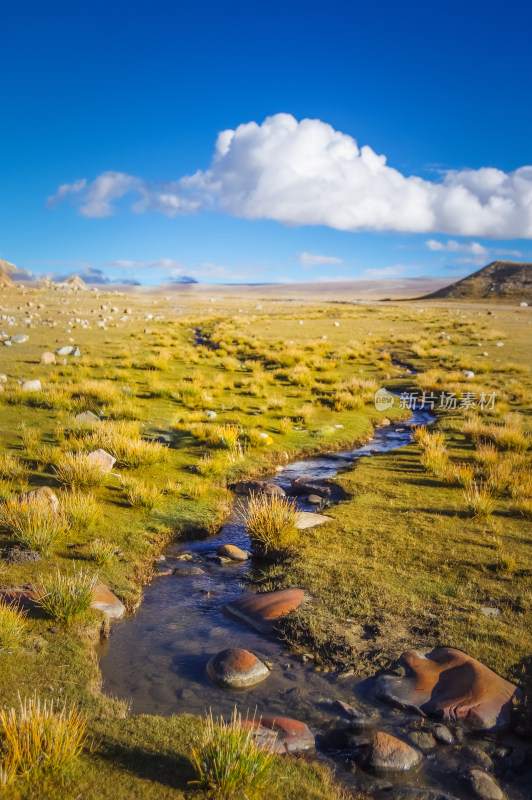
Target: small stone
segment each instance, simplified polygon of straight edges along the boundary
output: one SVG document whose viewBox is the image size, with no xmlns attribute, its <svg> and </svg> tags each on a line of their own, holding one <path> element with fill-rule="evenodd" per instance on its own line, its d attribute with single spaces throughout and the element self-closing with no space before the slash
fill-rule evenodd
<svg viewBox="0 0 532 800">
<path fill-rule="evenodd" d="M 473 371 L 469 370 L 465 370 L 464 369 L 463 374 L 466 378 L 471 379 L 475 377 L 475 373 Z"/>
<path fill-rule="evenodd" d="M 412 744 L 420 750 L 425 753 L 432 751 L 436 747 L 436 742 L 432 734 L 427 732 L 414 730 L 410 732 L 407 737 L 410 743 Z"/>
<path fill-rule="evenodd" d="M 251 687 L 263 681 L 269 674 L 268 668 L 253 654 L 247 650 L 230 648 L 220 652 L 207 663 L 207 672 L 213 681 L 227 688 L 240 689 Z"/>
<path fill-rule="evenodd" d="M 40 554 L 32 550 L 23 549 L 16 546 L 8 547 L 2 552 L 2 556 L 8 563 L 17 565 L 40 561 L 42 557 Z"/>
<path fill-rule="evenodd" d="M 378 771 L 407 771 L 419 765 L 422 759 L 422 754 L 417 750 L 408 744 L 397 738 L 387 733 L 381 731 L 374 734 L 371 744 L 371 751 L 369 757 L 369 766 Z"/>
<path fill-rule="evenodd" d="M 452 734 L 446 726 L 441 724 L 439 724 L 434 726 L 432 733 L 437 742 L 448 745 L 454 745 L 454 738 Z"/>
<path fill-rule="evenodd" d="M 319 496 L 315 494 L 310 494 L 307 498 L 307 502 L 311 505 L 318 505 L 322 502 L 322 498 Z"/>
<path fill-rule="evenodd" d="M 81 412 L 74 417 L 75 422 L 79 424 L 91 424 L 100 423 L 101 419 L 95 414 L 89 410 Z"/>
<path fill-rule="evenodd" d="M 207 410 L 205 413 L 206 418 L 212 420 L 216 419 L 217 417 L 217 412 L 216 412 L 213 410 Z"/>
<path fill-rule="evenodd" d="M 43 353 L 42 352 L 40 359 L 40 363 L 43 365 L 51 365 L 56 363 L 55 354 L 51 352 L 47 351 Z"/>
<path fill-rule="evenodd" d="M 111 618 L 118 619 L 122 617 L 125 612 L 125 607 L 119 599 L 104 584 L 100 584 L 96 587 L 91 606 L 92 608 L 101 611 Z"/>
<path fill-rule="evenodd" d="M 494 777 L 478 767 L 471 767 L 462 772 L 462 778 L 469 791 L 478 800 L 503 800 L 504 794 Z"/>
<path fill-rule="evenodd" d="M 197 566 L 191 565 L 187 566 L 181 565 L 173 569 L 173 574 L 178 576 L 185 577 L 191 577 L 207 575 L 204 570 Z"/>
<path fill-rule="evenodd" d="M 59 356 L 63 356 L 70 355 L 73 348 L 69 345 L 65 345 L 67 346 L 62 346 L 56 349 L 55 354 Z"/>
<path fill-rule="evenodd" d="M 493 607 L 487 606 L 483 606 L 479 609 L 483 615 L 489 618 L 495 617 L 500 615 L 501 613 L 500 609 Z"/>
<path fill-rule="evenodd" d="M 248 553 L 240 548 L 234 545 L 228 544 L 223 544 L 219 546 L 216 551 L 218 555 L 225 557 L 233 561 L 243 562 L 248 560 Z"/>
<path fill-rule="evenodd" d="M 271 482 L 255 481 L 252 480 L 248 481 L 241 481 L 234 484 L 230 487 L 235 493 L 244 495 L 259 494 L 285 496 L 285 491 L 279 486 Z"/>
</svg>

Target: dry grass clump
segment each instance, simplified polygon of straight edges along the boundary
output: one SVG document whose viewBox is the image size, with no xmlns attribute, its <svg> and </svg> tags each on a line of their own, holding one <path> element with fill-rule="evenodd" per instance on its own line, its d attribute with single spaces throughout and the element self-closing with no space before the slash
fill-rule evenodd
<svg viewBox="0 0 532 800">
<path fill-rule="evenodd" d="M 93 600 L 98 580 L 97 574 L 91 574 L 82 568 L 74 567 L 71 573 L 62 573 L 59 569 L 53 574 L 41 580 L 41 585 L 34 589 L 37 604 L 54 620 L 68 624 L 88 611 Z"/>
<path fill-rule="evenodd" d="M 283 435 L 287 435 L 292 432 L 293 428 L 293 420 L 287 417 L 284 417 L 279 420 L 279 432 Z"/>
<path fill-rule="evenodd" d="M 110 563 L 116 555 L 117 551 L 116 545 L 101 539 L 94 539 L 89 544 L 88 554 L 90 559 L 94 561 L 100 566 L 104 566 Z"/>
<path fill-rule="evenodd" d="M 445 447 L 445 434 L 440 431 L 431 432 L 423 426 L 419 426 L 413 433 L 413 437 L 416 442 L 422 448 L 421 462 L 426 469 L 434 474 L 434 475 L 444 477 L 449 474 L 449 457 Z"/>
<path fill-rule="evenodd" d="M 90 529 L 103 512 L 102 506 L 97 502 L 92 494 L 77 489 L 73 489 L 62 493 L 61 498 L 61 505 L 62 511 L 70 526 L 77 531 L 86 531 Z"/>
<path fill-rule="evenodd" d="M 126 420 L 101 423 L 92 429 L 88 435 L 82 431 L 71 431 L 78 448 L 84 450 L 92 450 L 102 448 L 116 459 L 117 465 L 121 466 L 136 467 L 154 464 L 166 458 L 166 449 L 159 443 L 143 439 L 140 434 L 140 423 Z"/>
<path fill-rule="evenodd" d="M 251 798 L 264 787 L 272 764 L 275 737 L 272 738 L 270 747 L 266 747 L 257 741 L 254 731 L 254 719 L 244 726 L 240 715 L 235 708 L 229 722 L 225 722 L 221 716 L 215 720 L 211 712 L 202 722 L 202 732 L 199 744 L 192 751 L 192 759 L 197 778 L 194 782 L 224 798 L 240 797 Z"/>
<path fill-rule="evenodd" d="M 128 504 L 133 507 L 141 507 L 149 509 L 153 508 L 161 498 L 163 493 L 162 489 L 156 486 L 150 485 L 137 478 L 128 478 L 121 480 L 122 487 Z"/>
<path fill-rule="evenodd" d="M 106 473 L 96 464 L 92 461 L 86 453 L 80 453 L 67 452 L 58 457 L 57 462 L 53 469 L 55 474 L 59 481 L 68 486 L 74 487 L 97 486 L 101 484 L 106 478 Z"/>
<path fill-rule="evenodd" d="M 65 538 L 68 528 L 66 521 L 61 514 L 56 512 L 46 500 L 33 497 L 12 497 L 7 499 L 0 509 L 0 524 L 25 547 L 36 551 L 47 556 L 51 554 L 57 544 Z"/>
<path fill-rule="evenodd" d="M 213 425 L 207 432 L 207 439 L 211 444 L 223 447 L 229 449 L 233 447 L 238 443 L 241 431 L 238 426 L 229 424 Z"/>
<path fill-rule="evenodd" d="M 244 523 L 249 534 L 252 546 L 257 552 L 263 555 L 273 556 L 287 552 L 294 545 L 297 535 L 296 525 L 298 518 L 295 500 L 276 495 L 252 494 L 246 503 L 240 503 L 237 509 L 237 513 Z"/>
<path fill-rule="evenodd" d="M 0 456 L 0 477 L 15 480 L 26 480 L 29 475 L 29 470 L 25 462 L 18 458 L 7 453 L 2 453 Z"/>
<path fill-rule="evenodd" d="M 21 426 L 21 437 L 24 450 L 31 456 L 34 456 L 38 451 L 41 444 L 42 435 L 40 430 L 33 427 L 26 427 L 23 423 Z"/>
<path fill-rule="evenodd" d="M 465 489 L 463 494 L 466 505 L 473 517 L 478 518 L 488 518 L 494 510 L 495 505 L 493 499 L 493 493 L 491 487 L 484 483 L 479 483 L 473 482 L 469 487 Z"/>
<path fill-rule="evenodd" d="M 74 760 L 80 755 L 86 740 L 85 730 L 86 718 L 74 707 L 63 706 L 61 710 L 55 710 L 53 703 L 34 698 L 19 700 L 19 708 L 1 709 L 0 714 L 0 737 L 2 741 L 2 752 L 0 757 L 4 779 L 6 784 L 18 777 L 28 777 L 39 771 L 45 771 L 54 774 L 59 774 Z"/>
<path fill-rule="evenodd" d="M 467 488 L 472 484 L 475 478 L 475 470 L 472 465 L 463 463 L 448 463 L 447 467 L 443 470 L 442 477 L 444 481 L 453 485 L 460 486 Z"/>
<path fill-rule="evenodd" d="M 17 605 L 6 602 L 4 598 L 0 597 L 0 651 L 13 649 L 19 642 L 26 625 L 26 613 L 20 609 Z"/>
</svg>

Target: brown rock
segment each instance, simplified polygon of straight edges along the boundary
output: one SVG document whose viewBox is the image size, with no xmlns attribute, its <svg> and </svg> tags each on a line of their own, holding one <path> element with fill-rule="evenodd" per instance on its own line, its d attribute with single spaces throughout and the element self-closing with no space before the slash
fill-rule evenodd
<svg viewBox="0 0 532 800">
<path fill-rule="evenodd" d="M 52 365 L 56 363 L 56 361 L 55 354 L 51 352 L 44 352 L 43 354 L 42 352 L 40 359 L 40 363 L 43 365 Z"/>
<path fill-rule="evenodd" d="M 406 743 L 387 733 L 383 732 L 377 732 L 373 737 L 371 744 L 371 749 L 368 762 L 370 767 L 378 771 L 407 771 L 417 766 L 422 761 L 422 756 L 420 752 Z"/>
<path fill-rule="evenodd" d="M 111 618 L 120 619 L 125 612 L 125 607 L 119 599 L 103 584 L 99 584 L 96 586 L 91 606 L 92 608 L 101 611 Z"/>
<path fill-rule="evenodd" d="M 43 486 L 36 489 L 25 492 L 19 495 L 19 500 L 21 500 L 38 503 L 42 503 L 42 505 L 47 507 L 55 513 L 59 513 L 60 509 L 60 504 L 56 495 L 50 487 Z"/>
<path fill-rule="evenodd" d="M 316 495 L 321 498 L 330 497 L 331 493 L 331 487 L 317 482 L 314 482 L 304 478 L 296 478 L 291 481 L 292 492 L 299 495 L 312 494 Z"/>
<path fill-rule="evenodd" d="M 231 615 L 245 622 L 252 627 L 262 633 L 266 633 L 271 631 L 276 622 L 300 606 L 304 597 L 304 590 L 297 588 L 293 588 L 244 596 L 233 602 L 226 604 L 223 608 Z"/>
<path fill-rule="evenodd" d="M 402 654 L 400 661 L 407 667 L 406 677 L 382 676 L 378 679 L 378 691 L 380 696 L 404 707 L 413 708 L 421 712 L 455 720 L 461 720 L 472 729 L 485 730 L 498 730 L 510 725 L 513 700 L 521 697 L 521 690 L 498 675 L 480 662 L 457 649 L 440 647 L 427 654 L 410 651 Z"/>
<path fill-rule="evenodd" d="M 194 565 L 188 565 L 184 564 L 178 566 L 173 569 L 173 574 L 183 577 L 189 577 L 202 576 L 206 575 L 205 571 L 199 567 Z"/>
<path fill-rule="evenodd" d="M 234 561 L 243 562 L 248 560 L 248 553 L 245 551 L 234 545 L 228 544 L 224 544 L 217 547 L 217 554 L 223 557 L 228 558 Z"/>
<path fill-rule="evenodd" d="M 225 687 L 236 689 L 248 688 L 264 680 L 269 674 L 268 668 L 252 653 L 244 649 L 230 649 L 222 650 L 207 663 L 207 672 L 213 681 Z"/>
<path fill-rule="evenodd" d="M 494 777 L 478 767 L 471 767 L 465 771 L 462 777 L 467 788 L 472 795 L 479 800 L 503 800 L 504 794 Z"/>
</svg>

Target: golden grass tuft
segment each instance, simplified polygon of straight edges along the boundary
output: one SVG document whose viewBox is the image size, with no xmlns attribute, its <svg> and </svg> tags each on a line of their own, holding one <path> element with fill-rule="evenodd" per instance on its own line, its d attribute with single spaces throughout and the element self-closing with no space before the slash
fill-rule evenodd
<svg viewBox="0 0 532 800">
<path fill-rule="evenodd" d="M 64 518 L 52 508 L 47 501 L 33 497 L 10 497 L 0 509 L 0 524 L 25 547 L 36 551 L 44 555 L 50 555 L 55 547 L 65 538 L 68 528 Z"/>
<path fill-rule="evenodd" d="M 20 609 L 17 605 L 8 603 L 4 598 L 0 597 L 0 651 L 9 650 L 13 649 L 19 642 L 26 626 L 26 613 Z"/>
<path fill-rule="evenodd" d="M 296 525 L 298 518 L 298 513 L 295 500 L 278 495 L 252 494 L 246 502 L 240 502 L 237 508 L 237 513 L 244 523 L 248 531 L 253 548 L 261 555 L 274 556 L 284 554 L 293 547 L 297 537 Z"/>
<path fill-rule="evenodd" d="M 473 517 L 478 518 L 488 518 L 493 511 L 495 506 L 492 495 L 493 495 L 492 489 L 486 484 L 473 482 L 469 487 L 465 489 L 463 494 L 466 505 Z"/>
<path fill-rule="evenodd" d="M 54 466 L 54 472 L 59 481 L 68 486 L 74 487 L 93 486 L 98 486 L 105 480 L 106 474 L 99 466 L 89 459 L 88 454 L 67 452 L 58 457 L 57 462 Z"/>
<path fill-rule="evenodd" d="M 141 507 L 151 509 L 159 502 L 163 494 L 163 490 L 156 486 L 150 485 L 140 479 L 131 477 L 120 481 L 128 504 L 133 507 Z"/>
<path fill-rule="evenodd" d="M 83 568 L 74 566 L 70 573 L 62 573 L 59 569 L 54 573 L 42 579 L 40 586 L 34 588 L 37 603 L 52 619 L 69 624 L 76 618 L 80 617 L 88 611 L 93 599 L 98 580 L 97 574 L 92 574 Z"/>
</svg>

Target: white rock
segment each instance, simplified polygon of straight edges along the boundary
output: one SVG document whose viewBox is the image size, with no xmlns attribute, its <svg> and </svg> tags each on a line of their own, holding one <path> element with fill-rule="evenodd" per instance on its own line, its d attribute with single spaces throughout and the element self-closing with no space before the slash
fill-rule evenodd
<svg viewBox="0 0 532 800">
<path fill-rule="evenodd" d="M 36 379 L 31 380 L 23 381 L 20 382 L 22 391 L 27 392 L 36 392 L 41 391 L 42 388 L 40 380 Z"/>
</svg>

